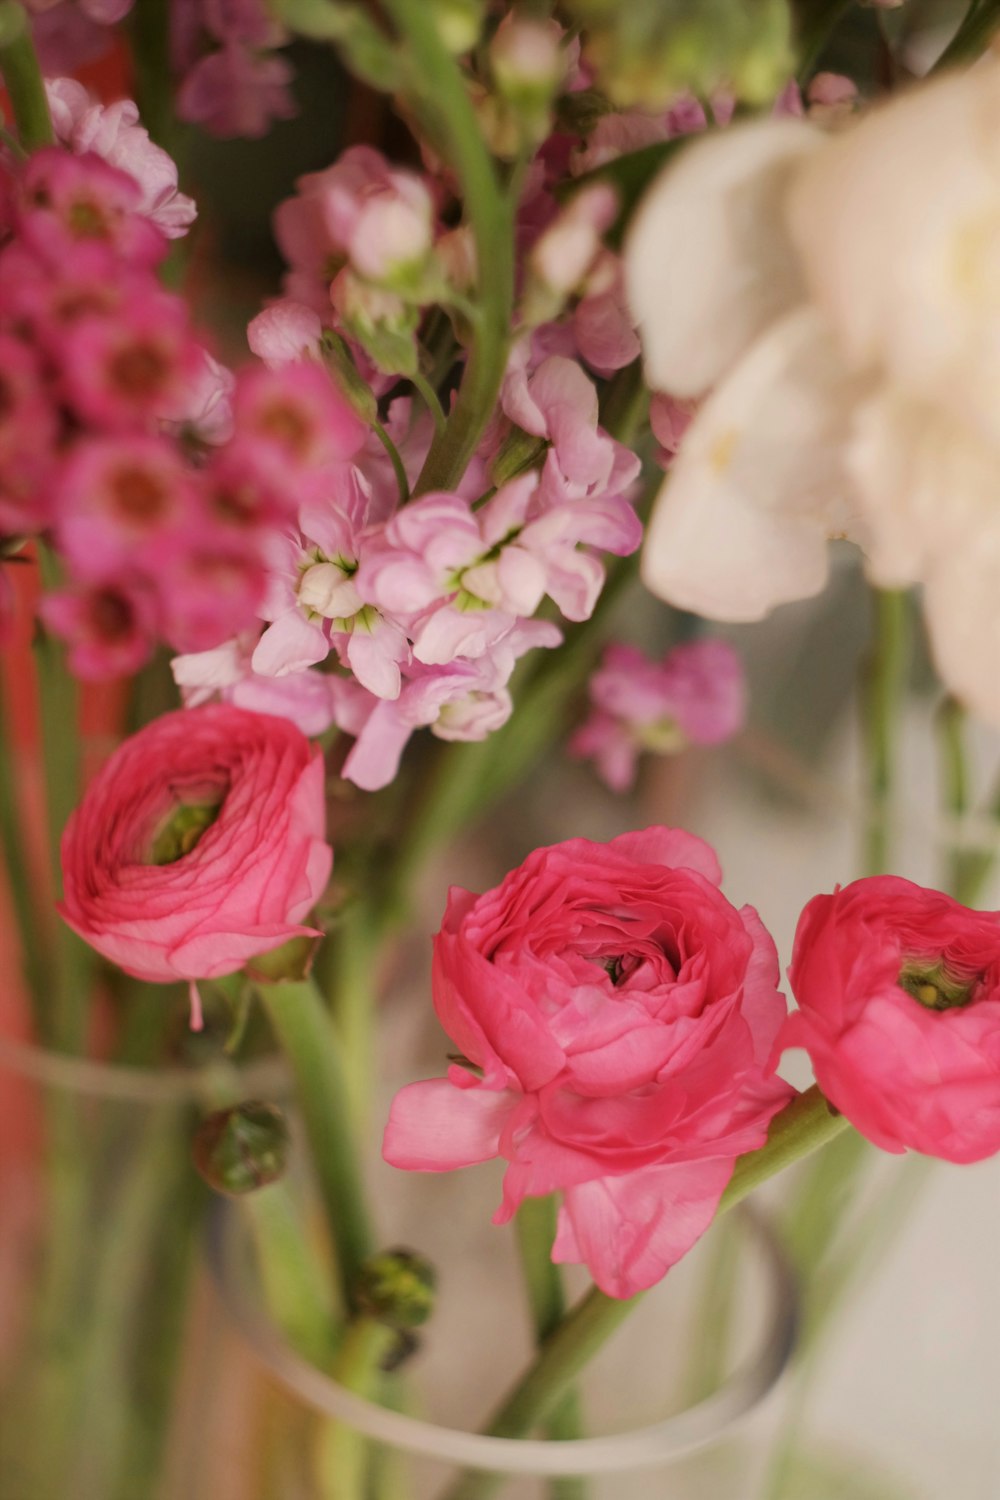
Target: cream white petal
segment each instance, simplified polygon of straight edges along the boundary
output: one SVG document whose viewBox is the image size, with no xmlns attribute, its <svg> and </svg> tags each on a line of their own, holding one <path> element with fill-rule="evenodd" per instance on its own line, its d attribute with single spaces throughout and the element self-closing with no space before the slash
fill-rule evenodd
<svg viewBox="0 0 1000 1500">
<path fill-rule="evenodd" d="M 746 621 L 763 618 L 775 605 L 811 595 L 822 589 L 827 573 L 827 538 L 845 534 L 863 540 L 841 461 L 852 407 L 857 397 L 856 383 L 847 376 L 816 314 L 800 309 L 782 319 L 760 339 L 702 407 L 685 436 L 679 454 L 654 506 L 642 560 L 642 578 L 654 594 L 676 605 L 719 620 Z"/>
<path fill-rule="evenodd" d="M 996 726 L 1000 724 L 1000 526 L 996 523 L 969 540 L 965 548 L 952 548 L 942 556 L 924 586 L 924 610 L 934 660 L 942 680 L 971 711 Z"/>
<path fill-rule="evenodd" d="M 983 432 L 1000 440 L 1000 59 L 990 59 L 977 68 L 919 86 L 876 109 L 856 126 L 837 134 L 804 164 L 789 187 L 786 214 L 811 297 L 823 311 L 851 363 L 881 369 L 904 391 L 930 399 L 979 424 Z"/>
<path fill-rule="evenodd" d="M 790 178 L 824 137 L 803 120 L 764 120 L 692 142 L 652 184 L 632 224 L 624 246 L 626 294 L 640 334 L 647 377 L 652 387 L 680 397 L 699 396 L 717 382 L 771 321 L 802 299 L 803 293 L 781 206 Z"/>
</svg>

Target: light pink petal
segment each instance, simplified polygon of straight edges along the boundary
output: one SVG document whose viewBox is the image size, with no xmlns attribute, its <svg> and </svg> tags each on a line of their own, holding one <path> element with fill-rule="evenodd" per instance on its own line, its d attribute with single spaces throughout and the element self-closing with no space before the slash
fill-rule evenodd
<svg viewBox="0 0 1000 1500">
<path fill-rule="evenodd" d="M 519 1101 L 516 1094 L 474 1087 L 461 1090 L 443 1078 L 407 1085 L 393 1099 L 383 1141 L 383 1156 L 390 1165 L 406 1170 L 445 1171 L 490 1160 L 498 1154 L 500 1134 L 508 1117 Z"/>
</svg>

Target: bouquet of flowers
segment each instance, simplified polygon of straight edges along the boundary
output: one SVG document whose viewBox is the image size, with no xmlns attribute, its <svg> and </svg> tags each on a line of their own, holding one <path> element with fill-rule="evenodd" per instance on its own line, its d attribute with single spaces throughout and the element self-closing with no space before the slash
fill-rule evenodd
<svg viewBox="0 0 1000 1500">
<path fill-rule="evenodd" d="M 9 901 L 0 1108 L 7 1256 L 0 1258 L 0 1309 L 12 1330 L 1 1368 L 0 1492 L 11 1500 L 117 1500 L 230 1494 L 186 1408 L 210 1404 L 189 1351 L 208 1295 L 197 1267 L 206 1232 L 216 1271 L 306 1403 L 290 1417 L 259 1395 L 225 1433 L 244 1455 L 239 1500 L 484 1500 L 512 1473 L 547 1475 L 552 1497 L 598 1496 L 583 1474 L 635 1469 L 720 1437 L 777 1376 L 795 1342 L 787 1255 L 764 1233 L 784 1309 L 749 1390 L 724 1384 L 742 1282 L 721 1252 L 700 1301 L 701 1414 L 687 1437 L 662 1409 L 616 1456 L 594 1413 L 587 1373 L 635 1309 L 731 1207 L 799 1160 L 785 1220 L 811 1347 L 834 1285 L 825 1254 L 858 1203 L 866 1145 L 969 1164 L 1000 1153 L 1000 911 L 982 910 L 1000 839 L 979 789 L 970 718 L 1000 727 L 998 306 L 1000 3 L 686 0 L 0 0 L 0 68 L 8 105 L 0 146 L 0 601 L 3 620 L 2 835 Z M 871 599 L 871 637 L 857 700 L 863 763 L 859 862 L 795 892 L 795 941 L 781 953 L 755 906 L 732 901 L 714 848 L 671 787 L 628 800 L 656 756 L 689 769 L 755 711 L 740 650 L 776 607 L 826 594 L 831 543 L 847 541 Z M 272 230 L 287 269 L 238 330 L 214 238 L 210 148 L 251 200 L 299 111 L 310 155 L 285 172 Z M 501 1347 L 476 1438 L 452 1433 L 447 1476 L 407 1473 L 385 1444 L 422 1453 L 418 1367 L 436 1344 L 466 1382 L 456 1327 L 478 1296 L 495 1303 Z M 903 877 L 894 811 L 918 633 L 935 713 L 942 805 L 925 826 L 987 827 L 975 843 L 954 839 L 924 884 Z M 477 1251 L 460 1250 L 442 1278 L 419 1227 L 463 1202 L 481 1231 L 474 1180 L 497 1187 L 492 1237 L 512 1236 L 528 1292 L 523 1319 L 507 1285 L 462 1291 Z M 542 844 L 513 812 L 560 748 L 587 766 L 556 794 L 558 838 Z M 428 915 L 435 876 L 465 878 L 471 831 L 490 832 L 507 853 Z M 341 151 L 323 145 L 304 80 L 310 70 L 344 100 Z M 795 1408 L 763 1500 L 820 1493 L 788 1459 L 800 1439 Z M 384 1063 L 400 1030 L 424 1039 L 420 1063 Z M 393 1193 L 416 1206 L 401 1247 Z M 758 862 L 750 900 L 765 906 L 771 873 Z M 425 917 L 437 926 L 432 955 L 412 942 Z M 170 1458 L 187 1430 L 188 1468 Z"/>
</svg>

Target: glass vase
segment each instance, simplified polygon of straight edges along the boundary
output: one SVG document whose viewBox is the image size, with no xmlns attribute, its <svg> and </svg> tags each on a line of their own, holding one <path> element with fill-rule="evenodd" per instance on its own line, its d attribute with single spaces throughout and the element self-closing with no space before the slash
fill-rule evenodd
<svg viewBox="0 0 1000 1500">
<path fill-rule="evenodd" d="M 200 1442 L 189 1416 L 210 1398 L 214 1354 L 204 1332 L 209 1309 L 197 1251 L 209 1193 L 191 1163 L 191 1137 L 202 1114 L 233 1097 L 274 1097 L 280 1072 L 269 1062 L 246 1068 L 208 1067 L 135 1068 L 50 1051 L 0 1034 L 0 1426 L 0 1496 L 17 1500 L 187 1500 L 191 1464 L 174 1453 L 179 1432 L 188 1448 Z"/>
<path fill-rule="evenodd" d="M 581 1437 L 551 1442 L 541 1432 L 519 1440 L 482 1436 L 476 1430 L 533 1353 L 513 1234 L 488 1222 L 497 1180 L 488 1172 L 447 1178 L 399 1180 L 395 1199 L 380 1198 L 381 1216 L 394 1244 L 418 1245 L 438 1269 L 440 1299 L 416 1351 L 371 1398 L 347 1387 L 298 1352 L 268 1309 L 252 1224 L 238 1206 L 222 1205 L 213 1216 L 209 1258 L 218 1293 L 239 1335 L 260 1364 L 262 1388 L 243 1466 L 223 1500 L 455 1500 L 473 1480 L 504 1500 L 742 1500 L 753 1493 L 749 1454 L 739 1432 L 777 1384 L 794 1347 L 797 1305 L 795 1277 L 764 1216 L 745 1208 L 720 1221 L 695 1251 L 644 1299 L 586 1369 L 578 1389 Z M 568 1278 L 571 1296 L 587 1285 L 583 1272 Z"/>
</svg>

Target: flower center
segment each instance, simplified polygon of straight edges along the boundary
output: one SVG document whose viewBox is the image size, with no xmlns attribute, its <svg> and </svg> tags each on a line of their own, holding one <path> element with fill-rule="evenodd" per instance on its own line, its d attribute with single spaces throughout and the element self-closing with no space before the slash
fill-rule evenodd
<svg viewBox="0 0 1000 1500">
<path fill-rule="evenodd" d="M 218 818 L 225 796 L 220 794 L 217 800 L 177 804 L 158 828 L 153 838 L 148 863 L 159 866 L 175 863 L 193 851 L 206 831 Z"/>
<path fill-rule="evenodd" d="M 937 1011 L 963 1007 L 971 1003 L 975 981 L 973 977 L 964 977 L 951 973 L 941 959 L 937 963 L 915 960 L 905 962 L 899 974 L 898 983 L 908 994 L 926 1008 Z"/>
</svg>

